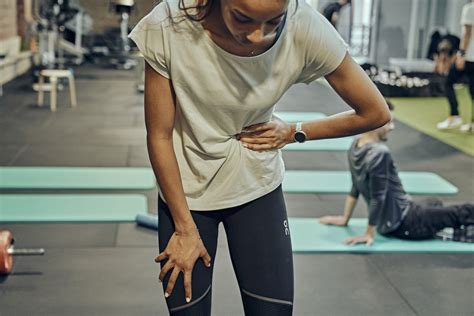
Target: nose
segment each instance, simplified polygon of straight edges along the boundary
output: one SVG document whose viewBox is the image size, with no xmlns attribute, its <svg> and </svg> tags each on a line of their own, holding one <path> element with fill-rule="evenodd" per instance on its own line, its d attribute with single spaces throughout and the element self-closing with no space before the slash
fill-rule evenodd
<svg viewBox="0 0 474 316">
<path fill-rule="evenodd" d="M 258 25 L 260 26 L 255 27 L 246 37 L 248 41 L 254 44 L 257 44 L 263 41 L 265 34 L 264 35 L 263 25 Z"/>
</svg>

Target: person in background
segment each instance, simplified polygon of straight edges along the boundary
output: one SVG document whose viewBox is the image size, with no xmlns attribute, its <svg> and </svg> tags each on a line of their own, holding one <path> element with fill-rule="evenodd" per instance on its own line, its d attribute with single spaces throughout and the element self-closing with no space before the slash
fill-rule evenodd
<svg viewBox="0 0 474 316">
<path fill-rule="evenodd" d="M 474 204 L 469 203 L 444 207 L 439 199 L 433 199 L 425 203 L 414 203 L 411 197 L 404 189 L 389 149 L 384 143 L 388 139 L 388 135 L 394 128 L 394 123 L 391 121 L 385 125 L 375 130 L 363 133 L 355 139 L 348 153 L 348 158 L 352 181 L 352 189 L 345 202 L 343 216 L 324 216 L 319 219 L 322 224 L 341 226 L 347 226 L 351 217 L 360 193 L 364 198 L 368 207 L 368 225 L 364 235 L 351 237 L 345 240 L 346 244 L 353 245 L 361 243 L 368 245 L 373 244 L 375 231 L 386 236 L 409 240 L 419 240 L 435 238 L 437 233 L 446 228 L 457 228 L 474 225 Z M 389 107 L 393 110 L 393 105 L 388 102 Z"/>
<path fill-rule="evenodd" d="M 474 112 L 471 108 L 471 121 L 463 125 L 462 119 L 459 114 L 458 103 L 454 90 L 454 84 L 460 80 L 463 76 L 467 76 L 469 81 L 469 89 L 471 97 L 471 105 L 474 94 L 474 41 L 473 37 L 472 26 L 474 23 L 474 0 L 464 6 L 461 15 L 461 23 L 463 27 L 461 42 L 459 51 L 457 52 L 455 64 L 451 68 L 447 76 L 445 86 L 446 94 L 450 107 L 450 116 L 443 121 L 437 124 L 437 129 L 444 130 L 458 128 L 460 127 L 462 132 L 473 132 L 474 122 Z"/>
<path fill-rule="evenodd" d="M 444 38 L 438 45 L 436 53 L 433 55 L 435 64 L 435 68 L 434 72 L 439 75 L 444 76 L 448 74 L 451 67 L 455 62 L 456 58 L 455 50 L 454 50 L 452 45 L 450 41 Z"/>
<path fill-rule="evenodd" d="M 339 17 L 339 13 L 342 8 L 343 7 L 351 4 L 351 0 L 340 0 L 337 2 L 332 2 L 325 6 L 322 12 L 323 16 L 337 29 L 337 22 Z"/>
</svg>

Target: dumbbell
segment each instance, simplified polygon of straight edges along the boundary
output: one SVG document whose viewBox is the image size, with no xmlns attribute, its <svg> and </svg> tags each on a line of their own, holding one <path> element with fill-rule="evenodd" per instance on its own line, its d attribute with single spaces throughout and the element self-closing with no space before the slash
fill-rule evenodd
<svg viewBox="0 0 474 316">
<path fill-rule="evenodd" d="M 14 240 L 13 236 L 11 232 L 6 230 L 2 230 L 4 231 L 0 231 L 0 275 L 11 274 L 13 267 L 13 256 L 22 255 L 28 255 L 26 256 L 35 255 L 44 255 L 45 251 L 43 248 L 35 249 L 18 249 L 14 248 Z"/>
</svg>

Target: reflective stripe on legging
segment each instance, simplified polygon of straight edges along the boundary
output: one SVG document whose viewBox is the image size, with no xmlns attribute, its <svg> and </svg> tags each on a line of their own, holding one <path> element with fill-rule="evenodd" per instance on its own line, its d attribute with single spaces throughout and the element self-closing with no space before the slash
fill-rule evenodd
<svg viewBox="0 0 474 316">
<path fill-rule="evenodd" d="M 273 303 L 284 304 L 292 306 L 293 304 L 292 302 L 283 300 L 266 297 L 260 295 L 254 294 L 245 290 L 246 289 L 241 289 L 242 292 L 247 295 L 254 298 L 265 301 Z"/>
</svg>

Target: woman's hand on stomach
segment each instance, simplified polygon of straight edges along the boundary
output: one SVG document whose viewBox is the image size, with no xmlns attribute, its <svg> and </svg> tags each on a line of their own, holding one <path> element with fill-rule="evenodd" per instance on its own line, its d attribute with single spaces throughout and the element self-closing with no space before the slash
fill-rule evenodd
<svg viewBox="0 0 474 316">
<path fill-rule="evenodd" d="M 292 136 L 295 128 L 290 124 L 282 120 L 276 116 L 272 116 L 272 119 L 268 122 L 252 125 L 244 128 L 240 133 L 236 135 L 237 139 L 241 142 L 244 147 L 256 151 L 266 151 L 279 149 L 285 146 L 285 145 L 294 141 Z"/>
</svg>

